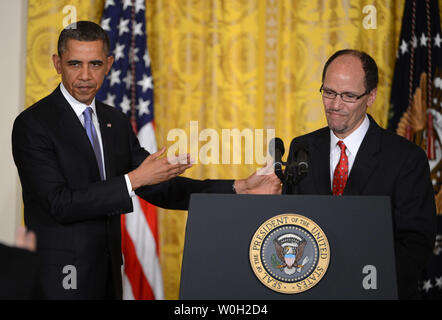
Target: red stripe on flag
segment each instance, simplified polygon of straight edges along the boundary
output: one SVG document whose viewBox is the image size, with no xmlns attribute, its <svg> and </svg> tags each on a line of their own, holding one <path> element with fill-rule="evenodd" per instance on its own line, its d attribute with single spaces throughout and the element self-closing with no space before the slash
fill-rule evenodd
<svg viewBox="0 0 442 320">
<path fill-rule="evenodd" d="M 158 219 L 157 210 L 156 206 L 153 205 L 146 201 L 141 198 L 138 198 L 142 211 L 150 229 L 155 240 L 156 248 L 156 253 L 159 258 L 159 245 L 158 224 Z"/>
<path fill-rule="evenodd" d="M 142 267 L 137 258 L 135 247 L 132 240 L 125 227 L 125 217 L 123 214 L 121 217 L 122 239 L 122 250 L 124 257 L 124 271 L 130 283 L 132 288 L 132 292 L 135 300 L 154 300 L 155 296 L 153 291 L 143 272 Z"/>
</svg>

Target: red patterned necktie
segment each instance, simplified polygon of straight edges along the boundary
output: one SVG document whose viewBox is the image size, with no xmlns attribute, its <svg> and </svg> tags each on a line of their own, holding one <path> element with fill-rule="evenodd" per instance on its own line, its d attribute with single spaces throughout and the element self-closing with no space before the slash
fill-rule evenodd
<svg viewBox="0 0 442 320">
<path fill-rule="evenodd" d="M 338 144 L 341 150 L 341 153 L 339 161 L 335 169 L 333 179 L 333 195 L 342 195 L 347 181 L 348 175 L 348 160 L 347 156 L 345 152 L 346 148 L 345 144 L 341 141 L 339 141 Z"/>
</svg>

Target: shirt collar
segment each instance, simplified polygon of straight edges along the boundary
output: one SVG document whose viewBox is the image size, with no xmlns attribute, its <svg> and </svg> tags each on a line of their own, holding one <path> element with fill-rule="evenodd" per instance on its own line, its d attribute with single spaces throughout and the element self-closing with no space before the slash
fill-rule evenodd
<svg viewBox="0 0 442 320">
<path fill-rule="evenodd" d="M 342 140 L 350 153 L 351 155 L 356 155 L 359 148 L 368 130 L 370 122 L 366 114 L 364 120 L 362 123 L 357 129 L 344 139 Z M 330 130 L 330 146 L 331 146 L 330 150 L 333 150 L 341 139 L 340 139 L 334 134 L 332 130 Z"/>
<path fill-rule="evenodd" d="M 91 107 L 93 111 L 93 114 L 96 114 L 95 97 L 93 100 L 91 104 L 89 105 L 82 103 L 75 99 L 67 90 L 63 84 L 62 82 L 60 85 L 60 89 L 63 95 L 66 99 L 78 117 L 83 114 L 84 110 L 88 107 Z"/>
</svg>

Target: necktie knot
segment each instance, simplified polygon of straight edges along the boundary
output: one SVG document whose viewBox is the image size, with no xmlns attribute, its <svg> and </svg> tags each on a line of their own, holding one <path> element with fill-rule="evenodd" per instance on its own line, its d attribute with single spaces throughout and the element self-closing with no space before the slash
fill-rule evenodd
<svg viewBox="0 0 442 320">
<path fill-rule="evenodd" d="M 84 113 L 85 122 L 88 122 L 92 120 L 92 115 L 93 111 L 91 107 L 88 107 L 84 110 L 83 115 Z"/>
<path fill-rule="evenodd" d="M 341 141 L 337 141 L 339 142 L 337 143 L 341 150 L 341 152 L 344 152 L 346 148 L 346 147 L 343 141 L 339 140 Z"/>
</svg>

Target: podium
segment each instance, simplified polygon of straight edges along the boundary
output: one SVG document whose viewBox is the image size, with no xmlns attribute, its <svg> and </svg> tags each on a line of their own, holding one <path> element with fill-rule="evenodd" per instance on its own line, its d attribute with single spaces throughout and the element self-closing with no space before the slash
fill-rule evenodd
<svg viewBox="0 0 442 320">
<path fill-rule="evenodd" d="M 261 300 L 322 299 L 397 299 L 397 292 L 392 220 L 389 197 L 373 196 L 346 196 L 342 197 L 309 195 L 242 195 L 194 194 L 191 198 L 187 222 L 181 274 L 180 300 Z"/>
</svg>

